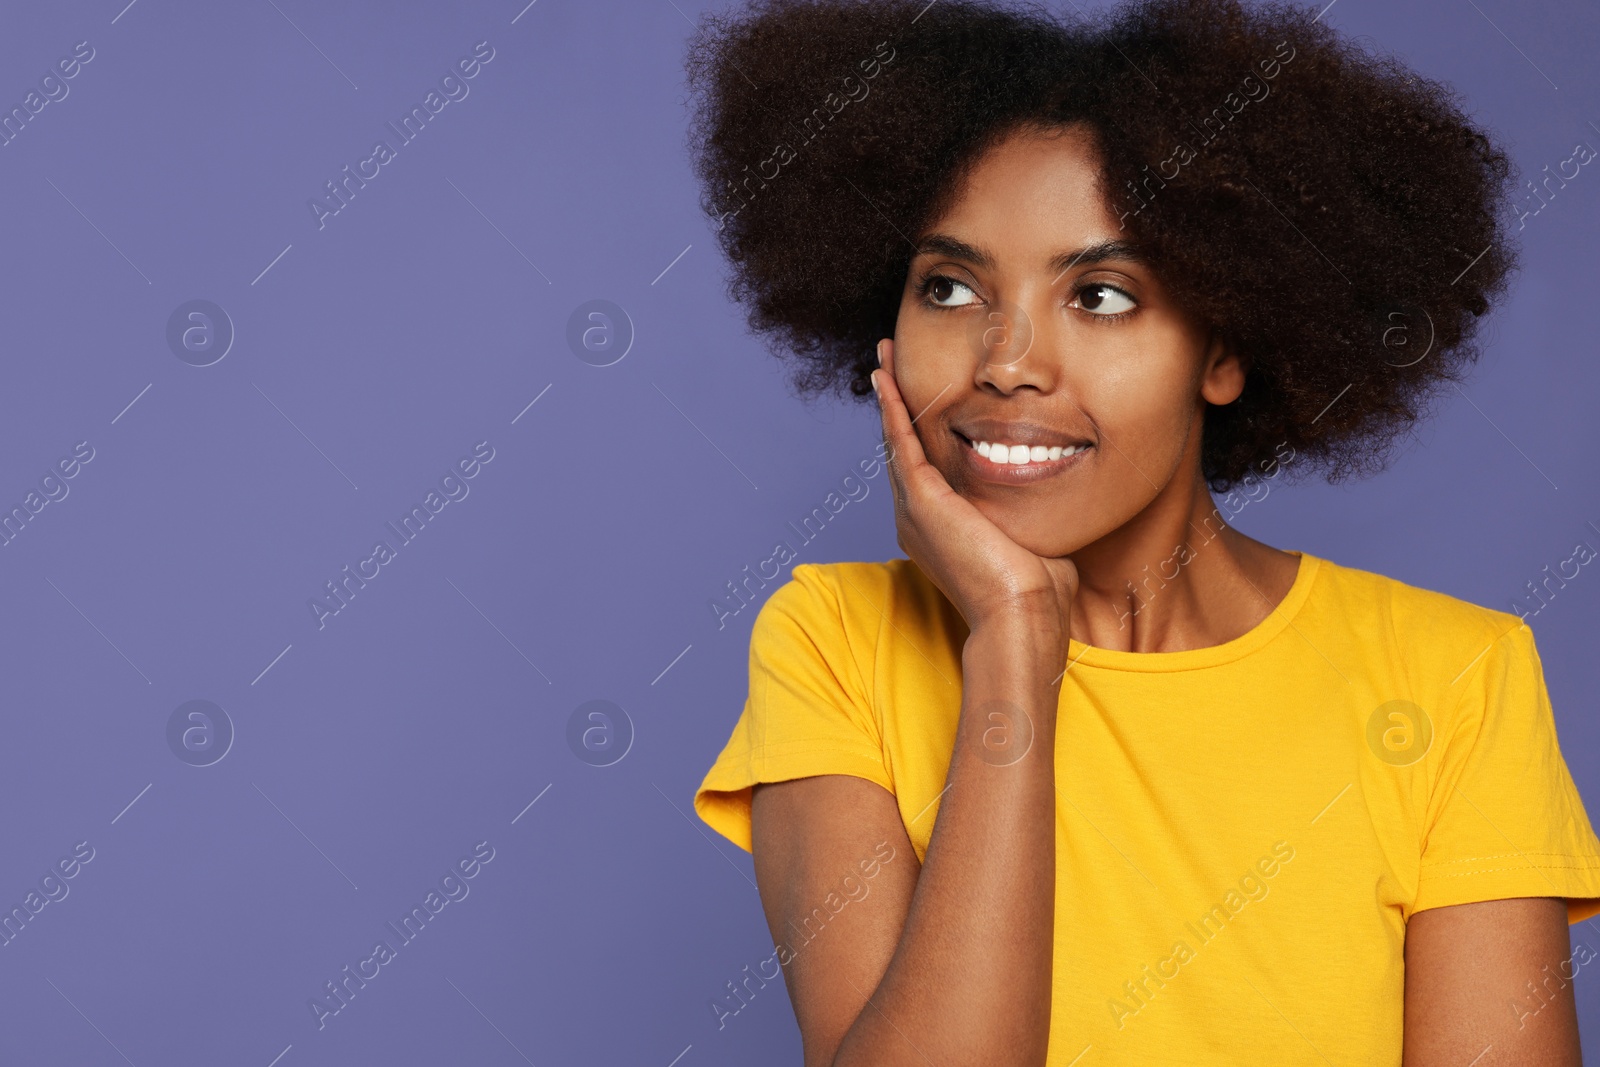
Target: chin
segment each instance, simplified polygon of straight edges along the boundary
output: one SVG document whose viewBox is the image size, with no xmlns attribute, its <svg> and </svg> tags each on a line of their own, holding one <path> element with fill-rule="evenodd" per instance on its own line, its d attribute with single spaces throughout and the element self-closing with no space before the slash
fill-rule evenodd
<svg viewBox="0 0 1600 1067">
<path fill-rule="evenodd" d="M 1005 521 L 984 511 L 985 516 L 991 519 L 999 529 L 1020 546 L 1039 556 L 1047 558 L 1057 558 L 1075 553 L 1093 540 L 1088 534 L 1054 528 L 1043 528 L 1035 521 L 1024 525 Z"/>
</svg>

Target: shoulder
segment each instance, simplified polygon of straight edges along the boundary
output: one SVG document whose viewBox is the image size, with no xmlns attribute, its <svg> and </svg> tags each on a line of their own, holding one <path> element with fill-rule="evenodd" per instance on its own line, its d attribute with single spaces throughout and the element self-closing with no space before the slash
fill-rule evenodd
<svg viewBox="0 0 1600 1067">
<path fill-rule="evenodd" d="M 830 606 L 844 619 L 877 617 L 887 612 L 934 606 L 930 603 L 944 598 L 909 559 L 898 558 L 885 561 L 854 561 L 796 564 L 792 570 L 790 579 L 771 595 L 768 602 L 781 601 L 781 606 L 790 607 L 805 603 Z"/>
<path fill-rule="evenodd" d="M 855 650 L 864 652 L 876 647 L 885 631 L 897 630 L 913 638 L 928 637 L 960 620 L 943 595 L 910 559 L 900 558 L 883 561 L 853 561 L 796 564 L 789 579 L 771 593 L 756 620 L 757 631 L 769 631 L 779 620 L 797 622 L 814 640 L 823 641 L 830 635 L 841 638 Z"/>
<path fill-rule="evenodd" d="M 1338 625 L 1343 631 L 1388 644 L 1404 653 L 1407 659 L 1421 658 L 1446 664 L 1456 662 L 1464 667 L 1500 637 L 1523 628 L 1523 620 L 1513 613 L 1496 610 L 1443 592 L 1419 586 L 1379 573 L 1341 564 L 1321 558 L 1312 598 L 1325 624 Z"/>
</svg>

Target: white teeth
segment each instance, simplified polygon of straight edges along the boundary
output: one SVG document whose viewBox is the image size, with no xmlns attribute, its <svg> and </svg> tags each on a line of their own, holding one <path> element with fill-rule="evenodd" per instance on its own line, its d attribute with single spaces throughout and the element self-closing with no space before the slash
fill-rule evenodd
<svg viewBox="0 0 1600 1067">
<path fill-rule="evenodd" d="M 974 450 L 994 463 L 1022 465 L 1032 462 L 1046 462 L 1075 454 L 1085 449 L 1086 445 L 1069 447 L 1055 446 L 1050 447 L 1042 446 L 1008 445 L 983 441 L 978 441 L 973 444 Z"/>
</svg>

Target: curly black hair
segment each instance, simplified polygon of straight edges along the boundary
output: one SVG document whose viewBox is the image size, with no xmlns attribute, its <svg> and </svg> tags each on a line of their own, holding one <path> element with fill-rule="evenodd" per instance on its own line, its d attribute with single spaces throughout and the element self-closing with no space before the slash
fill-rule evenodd
<svg viewBox="0 0 1600 1067">
<path fill-rule="evenodd" d="M 1340 36 L 1310 10 L 1276 2 L 1247 8 L 1234 0 L 1131 0 L 1096 24 L 1055 15 L 1038 4 L 941 0 L 753 0 L 737 12 L 707 18 L 688 46 L 687 74 L 694 101 L 689 140 L 706 210 L 732 269 L 728 291 L 778 356 L 795 361 L 792 383 L 800 393 L 870 394 L 875 342 L 892 335 L 916 234 L 940 216 L 983 151 L 1020 125 L 1087 124 L 1098 136 L 1107 202 L 1181 306 L 1222 332 L 1249 361 L 1245 389 L 1234 403 L 1207 408 L 1201 471 L 1214 492 L 1229 489 L 1291 448 L 1297 472 L 1321 470 L 1330 482 L 1380 469 L 1440 386 L 1460 379 L 1476 356 L 1475 329 L 1516 264 L 1503 209 L 1516 176 L 1507 155 L 1467 118 L 1455 91 Z"/>
</svg>

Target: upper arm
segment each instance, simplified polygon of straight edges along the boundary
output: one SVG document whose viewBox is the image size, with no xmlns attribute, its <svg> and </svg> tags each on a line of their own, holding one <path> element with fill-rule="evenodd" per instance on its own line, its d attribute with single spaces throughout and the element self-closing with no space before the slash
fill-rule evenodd
<svg viewBox="0 0 1600 1067">
<path fill-rule="evenodd" d="M 1405 939 L 1403 1067 L 1521 1067 L 1579 1067 L 1580 1058 L 1566 902 L 1559 897 L 1523 897 L 1446 906 L 1414 912 L 1408 923 Z"/>
<path fill-rule="evenodd" d="M 830 1066 L 843 1039 L 882 979 L 897 946 L 921 867 L 901 821 L 893 794 L 876 783 L 849 775 L 825 774 L 754 786 L 751 804 L 753 859 L 762 906 L 775 942 L 802 1037 L 806 1067 Z"/>
</svg>

